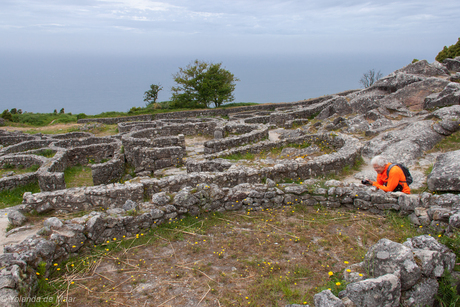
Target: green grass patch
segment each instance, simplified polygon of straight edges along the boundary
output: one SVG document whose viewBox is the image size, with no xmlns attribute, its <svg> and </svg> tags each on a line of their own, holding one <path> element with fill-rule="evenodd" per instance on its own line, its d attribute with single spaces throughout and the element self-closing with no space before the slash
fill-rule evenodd
<svg viewBox="0 0 460 307">
<path fill-rule="evenodd" d="M 51 149 L 46 149 L 42 150 L 33 154 L 41 156 L 48 158 L 53 158 L 56 153 L 57 152 Z"/>
<path fill-rule="evenodd" d="M 255 155 L 251 153 L 236 153 L 234 154 L 233 154 L 223 157 L 224 159 L 233 160 L 253 160 L 255 159 Z"/>
<path fill-rule="evenodd" d="M 354 164 L 350 166 L 351 165 L 346 165 L 342 170 L 342 174 L 346 176 L 350 175 L 356 172 L 360 171 L 362 164 L 363 166 L 364 161 L 362 157 L 363 156 L 357 156 L 355 159 Z"/>
<path fill-rule="evenodd" d="M 444 138 L 444 139 L 434 146 L 434 148 L 428 152 L 439 152 L 437 151 L 445 152 L 459 150 L 460 148 L 460 131 L 458 131 Z"/>
<path fill-rule="evenodd" d="M 91 168 L 87 166 L 78 165 L 71 167 L 70 167 L 64 170 L 64 177 L 66 185 L 67 188 L 87 186 L 93 186 L 93 181 L 91 172 Z"/>
<path fill-rule="evenodd" d="M 33 165 L 29 167 L 25 168 L 25 167 L 21 165 L 15 166 L 11 164 L 4 164 L 2 168 L 0 168 L 0 176 L 4 174 L 9 172 L 14 171 L 15 175 L 28 173 L 37 171 L 40 167 L 40 165 Z"/>
<path fill-rule="evenodd" d="M 36 193 L 40 192 L 40 188 L 39 187 L 38 182 L 34 183 L 33 183 L 22 186 L 17 187 L 11 190 L 6 190 L 0 191 L 0 208 L 5 208 L 21 204 L 23 199 L 23 195 L 25 192 L 29 192 Z"/>
<path fill-rule="evenodd" d="M 12 122 L 33 126 L 46 126 L 52 124 L 64 123 L 68 123 L 77 122 L 77 116 L 69 113 L 65 114 L 43 113 L 25 113 L 21 114 L 12 114 Z"/>
</svg>

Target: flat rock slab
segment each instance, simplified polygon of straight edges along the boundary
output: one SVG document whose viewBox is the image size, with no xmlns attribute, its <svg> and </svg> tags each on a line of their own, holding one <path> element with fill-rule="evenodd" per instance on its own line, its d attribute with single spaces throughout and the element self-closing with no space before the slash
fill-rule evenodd
<svg viewBox="0 0 460 307">
<path fill-rule="evenodd" d="M 435 191 L 460 191 L 460 150 L 448 152 L 439 156 L 438 157 L 431 173 L 428 177 L 427 183 L 430 190 Z"/>
</svg>

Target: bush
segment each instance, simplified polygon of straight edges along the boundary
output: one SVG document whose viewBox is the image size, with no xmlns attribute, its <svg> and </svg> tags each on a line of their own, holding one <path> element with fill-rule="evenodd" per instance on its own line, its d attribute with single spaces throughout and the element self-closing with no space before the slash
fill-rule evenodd
<svg viewBox="0 0 460 307">
<path fill-rule="evenodd" d="M 76 115 L 78 121 L 78 119 L 83 119 L 89 117 L 84 113 L 80 113 Z"/>
<path fill-rule="evenodd" d="M 460 56 L 460 38 L 458 38 L 458 40 L 456 44 L 448 47 L 444 46 L 443 50 L 439 52 L 435 59 L 437 61 L 442 63 L 445 59 L 450 58 L 454 58 L 458 56 Z"/>
<path fill-rule="evenodd" d="M 10 121 L 12 121 L 12 115 L 8 110 L 4 110 L 1 116 L 4 119 Z"/>
<path fill-rule="evenodd" d="M 14 122 L 36 126 L 44 126 L 48 125 L 52 123 L 68 123 L 77 121 L 77 116 L 68 114 L 38 113 L 26 113 L 22 114 L 16 114 L 12 115 L 12 121 Z"/>
</svg>

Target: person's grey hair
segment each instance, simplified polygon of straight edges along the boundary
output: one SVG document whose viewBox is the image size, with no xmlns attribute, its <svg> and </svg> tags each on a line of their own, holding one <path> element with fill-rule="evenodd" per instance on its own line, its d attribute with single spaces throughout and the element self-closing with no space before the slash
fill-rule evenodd
<svg viewBox="0 0 460 307">
<path fill-rule="evenodd" d="M 386 165 L 387 163 L 387 159 L 382 156 L 375 156 L 371 161 L 371 165 L 376 165 L 382 167 Z"/>
</svg>

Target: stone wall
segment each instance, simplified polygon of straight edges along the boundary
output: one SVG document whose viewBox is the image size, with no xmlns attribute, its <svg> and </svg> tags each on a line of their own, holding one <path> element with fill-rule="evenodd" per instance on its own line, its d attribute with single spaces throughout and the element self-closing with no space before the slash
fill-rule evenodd
<svg viewBox="0 0 460 307">
<path fill-rule="evenodd" d="M 118 117 L 106 118 L 90 118 L 80 119 L 76 122 L 78 123 L 82 123 L 97 122 L 105 124 L 115 124 L 123 122 L 132 121 L 147 121 L 152 120 L 152 115 L 139 115 L 137 116 Z"/>
<path fill-rule="evenodd" d="M 0 156 L 0 169 L 6 165 L 13 165 L 15 168 L 20 167 L 28 168 L 34 165 L 38 165 L 42 168 L 47 159 L 43 157 L 30 155 L 8 155 L 4 156 Z M 16 175 L 0 178 L 0 191 L 13 189 L 19 186 L 26 185 L 32 183 L 37 182 L 38 178 L 38 171 L 29 173 Z"/>
<path fill-rule="evenodd" d="M 86 132 L 68 132 L 70 133 L 58 134 L 50 135 L 49 137 L 53 139 L 69 139 L 86 138 L 92 137 L 94 136 L 90 133 Z"/>
<path fill-rule="evenodd" d="M 182 165 L 185 154 L 185 140 L 184 135 L 180 134 L 176 136 L 158 137 L 157 135 L 159 131 L 166 134 L 171 132 L 171 129 L 163 130 L 157 130 L 160 128 L 150 128 L 131 132 L 122 137 L 122 141 L 124 148 L 124 152 L 127 162 L 135 167 L 135 172 L 152 171 L 166 167 L 173 166 Z M 174 130 L 176 133 L 176 126 Z"/>
<path fill-rule="evenodd" d="M 22 282 L 33 283 L 36 277 L 35 271 L 42 260 L 49 269 L 52 263 L 63 261 L 72 253 L 78 252 L 83 246 L 91 246 L 116 238 L 131 237 L 144 230 L 187 213 L 197 215 L 206 211 L 259 210 L 297 204 L 309 206 L 318 204 L 329 207 L 344 207 L 352 209 L 367 210 L 379 214 L 388 209 L 398 210 L 405 214 L 427 218 L 425 222 L 436 232 L 449 232 L 454 227 L 460 226 L 460 196 L 452 194 L 434 195 L 427 193 L 420 195 L 408 195 L 401 193 L 388 193 L 365 186 L 353 184 L 345 184 L 332 180 L 325 183 L 326 188 L 315 187 L 311 183 L 297 184 L 277 184 L 268 178 L 266 184 L 253 184 L 245 183 L 229 188 L 222 188 L 210 181 L 182 188 L 178 193 L 167 194 L 163 191 L 152 194 L 149 202 L 141 203 L 144 198 L 145 184 L 141 183 L 118 184 L 34 194 L 28 193 L 24 195 L 24 203 L 19 210 L 28 212 L 35 210 L 40 213 L 55 209 L 60 213 L 104 208 L 107 213 L 93 212 L 82 217 L 62 222 L 54 229 L 44 227 L 43 232 L 46 237 L 30 237 L 20 243 L 5 248 L 5 253 L 0 256 L 0 263 L 3 268 L 2 278 L 9 278 L 13 281 L 9 289 L 10 294 L 17 295 Z M 410 290 L 418 281 L 415 274 L 405 275 L 401 274 L 399 284 L 408 285 L 397 289 Z M 135 216 L 125 215 L 128 208 L 137 208 L 139 214 Z M 413 238 L 409 243 L 414 248 L 422 249 L 417 238 Z M 351 285 L 343 295 L 353 298 Z M 422 253 L 432 256 L 432 243 L 428 251 L 419 253 L 424 260 Z M 349 275 L 352 279 L 355 267 L 351 265 Z M 371 250 L 365 260 L 377 254 Z M 405 276 L 409 276 L 414 283 L 407 283 Z M 442 262 L 448 269 L 451 262 Z M 440 255 L 447 256 L 446 251 L 441 251 Z M 444 272 L 436 269 L 432 272 Z M 383 254 L 376 253 L 383 259 Z M 390 259 L 400 259 L 395 256 Z M 387 299 L 391 296 L 381 296 Z"/>
<path fill-rule="evenodd" d="M 15 153 L 23 152 L 25 151 L 34 149 L 44 147 L 48 145 L 53 141 L 50 140 L 30 140 L 22 142 L 4 148 L 0 150 L 0 155 L 5 155 Z"/>
<path fill-rule="evenodd" d="M 41 191 L 49 191 L 65 189 L 64 170 L 69 167 L 79 164 L 85 165 L 89 162 L 97 163 L 91 165 L 94 184 L 103 184 L 118 181 L 124 173 L 124 157 L 121 151 L 121 142 L 115 138 L 93 138 L 92 134 L 76 132 L 68 135 L 56 135 L 50 136 L 34 135 L 35 139 L 26 141 L 7 147 L 0 151 L 0 165 L 6 164 L 19 165 L 26 167 L 36 164 L 41 166 L 36 172 L 19 176 L 19 175 L 3 178 L 0 190 L 13 188 L 17 186 L 38 181 Z M 36 155 L 46 149 L 52 151 L 56 154 L 50 158 Z M 13 154 L 18 152 L 24 152 L 24 154 Z M 107 162 L 99 163 L 104 160 L 108 160 Z M 31 149 L 37 147 L 41 149 Z"/>
<path fill-rule="evenodd" d="M 31 135 L 27 135 L 22 133 L 16 133 L 5 135 L 2 133 L 0 133 L 0 145 L 7 146 L 13 145 L 16 144 L 26 141 L 35 139 L 36 137 Z M 1 131 L 3 131 L 4 130 L 0 130 Z"/>
<path fill-rule="evenodd" d="M 268 131 L 268 127 L 260 125 L 257 130 L 254 130 L 248 133 L 242 135 L 211 140 L 204 143 L 204 153 L 209 154 L 219 152 L 231 148 L 251 143 L 260 141 L 264 139 L 268 139 L 269 136 Z M 225 130 L 227 127 L 225 125 Z M 246 130 L 245 128 L 241 130 Z"/>
<path fill-rule="evenodd" d="M 344 99 L 340 96 L 336 96 L 332 98 L 329 96 L 327 100 L 323 100 L 320 102 L 313 105 L 309 105 L 299 109 L 297 108 L 292 111 L 280 112 L 275 112 L 270 115 L 270 124 L 278 126 L 284 126 L 286 122 L 291 120 L 298 119 L 307 119 L 317 114 L 327 107 L 331 105 L 338 99 Z"/>
</svg>

